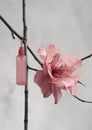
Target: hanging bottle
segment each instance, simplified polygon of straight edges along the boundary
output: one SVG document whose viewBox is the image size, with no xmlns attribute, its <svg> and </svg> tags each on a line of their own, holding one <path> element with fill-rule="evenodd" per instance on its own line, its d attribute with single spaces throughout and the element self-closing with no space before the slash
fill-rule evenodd
<svg viewBox="0 0 92 130">
<path fill-rule="evenodd" d="M 25 53 L 22 41 L 21 40 L 21 45 L 19 49 L 18 54 L 16 58 L 16 84 L 19 85 L 26 85 L 26 77 L 27 65 Z"/>
</svg>

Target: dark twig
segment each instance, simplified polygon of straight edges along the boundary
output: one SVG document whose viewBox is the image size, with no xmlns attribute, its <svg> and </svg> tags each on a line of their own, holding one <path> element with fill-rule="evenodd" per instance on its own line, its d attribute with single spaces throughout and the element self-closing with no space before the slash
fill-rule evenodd
<svg viewBox="0 0 92 130">
<path fill-rule="evenodd" d="M 29 69 L 35 71 L 39 71 L 37 69 L 33 68 L 32 69 L 29 65 L 28 68 Z"/>
<path fill-rule="evenodd" d="M 14 33 L 12 32 L 11 31 L 12 38 L 15 39 Z"/>
<path fill-rule="evenodd" d="M 86 85 L 80 81 L 78 81 L 78 83 L 84 86 L 85 88 L 86 86 Z"/>
<path fill-rule="evenodd" d="M 84 103 L 92 103 L 92 101 L 88 101 L 78 98 L 80 97 L 74 96 L 73 97 L 80 101 Z"/>
<path fill-rule="evenodd" d="M 24 112 L 25 110 L 24 115 L 24 130 L 28 130 L 28 67 L 25 69 L 27 69 L 26 78 L 25 93 L 25 109 Z M 26 18 L 26 12 L 25 8 L 26 4 L 25 5 L 25 0 L 22 0 L 22 5 L 23 9 L 22 13 L 23 11 L 23 40 L 25 51 L 26 59 L 27 57 L 27 31 Z M 28 58 L 27 60 L 27 65 L 28 63 Z"/>
<path fill-rule="evenodd" d="M 27 47 L 29 51 L 37 62 L 39 63 L 42 68 L 43 68 L 43 64 L 41 62 L 36 56 L 33 52 L 29 47 Z"/>
<path fill-rule="evenodd" d="M 20 39 L 23 39 L 23 37 L 22 37 L 10 26 L 4 18 L 0 15 L 0 18 L 3 23 L 8 27 L 8 29 Z"/>
<path fill-rule="evenodd" d="M 82 61 L 92 57 L 92 54 L 89 55 L 81 59 Z"/>
<path fill-rule="evenodd" d="M 0 14 L 0 18 L 2 22 L 6 25 L 11 32 L 13 39 L 15 38 L 14 35 L 21 40 L 23 40 L 23 37 L 18 34 L 8 23 Z M 34 58 L 40 65 L 42 68 L 43 65 L 33 52 L 27 44 L 27 48 Z"/>
</svg>

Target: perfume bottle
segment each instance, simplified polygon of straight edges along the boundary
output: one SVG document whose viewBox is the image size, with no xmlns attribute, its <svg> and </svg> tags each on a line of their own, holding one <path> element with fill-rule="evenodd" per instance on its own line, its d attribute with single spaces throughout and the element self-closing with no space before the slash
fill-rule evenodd
<svg viewBox="0 0 92 130">
<path fill-rule="evenodd" d="M 27 64 L 27 59 L 26 58 L 24 49 L 22 41 L 21 40 L 21 44 L 19 49 L 18 54 L 16 58 L 16 84 L 19 85 L 26 85 L 26 78 Z"/>
</svg>

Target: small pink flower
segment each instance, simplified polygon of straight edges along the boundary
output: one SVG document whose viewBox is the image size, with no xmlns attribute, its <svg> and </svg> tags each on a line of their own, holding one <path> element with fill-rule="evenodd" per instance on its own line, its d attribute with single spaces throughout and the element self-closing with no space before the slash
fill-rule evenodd
<svg viewBox="0 0 92 130">
<path fill-rule="evenodd" d="M 38 84 L 39 88 L 40 87 L 44 97 L 49 97 L 52 93 L 55 99 L 55 104 L 57 104 L 60 99 L 62 95 L 61 89 L 65 90 L 72 95 L 75 95 L 77 91 L 77 87 L 76 85 L 79 80 L 80 76 L 79 71 L 78 73 L 77 68 L 81 66 L 81 59 L 76 56 L 71 54 L 61 55 L 60 56 L 60 51 L 58 47 L 55 45 L 51 45 L 53 44 L 49 45 L 47 50 L 43 44 L 38 51 L 38 52 L 44 63 L 43 64 L 43 70 L 41 70 L 37 71 L 35 76 L 34 78 L 34 82 Z"/>
</svg>

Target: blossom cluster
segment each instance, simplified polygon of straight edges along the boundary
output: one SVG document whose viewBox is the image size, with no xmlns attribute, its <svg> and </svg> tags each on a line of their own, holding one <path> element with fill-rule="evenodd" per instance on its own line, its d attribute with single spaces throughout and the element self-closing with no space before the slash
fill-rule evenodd
<svg viewBox="0 0 92 130">
<path fill-rule="evenodd" d="M 55 100 L 55 104 L 57 104 L 60 99 L 62 95 L 62 90 L 64 90 L 71 94 L 72 95 L 76 95 L 77 89 L 77 84 L 80 78 L 80 74 L 77 69 L 82 65 L 81 59 L 75 55 L 71 54 L 69 54 L 61 55 L 60 52 L 59 48 L 55 45 L 54 44 L 50 44 L 47 49 L 43 44 L 39 49 L 38 52 L 40 56 L 43 61 L 43 69 L 37 71 L 34 77 L 34 81 L 40 88 L 43 94 L 43 97 L 49 97 L 52 93 L 53 95 Z"/>
</svg>

